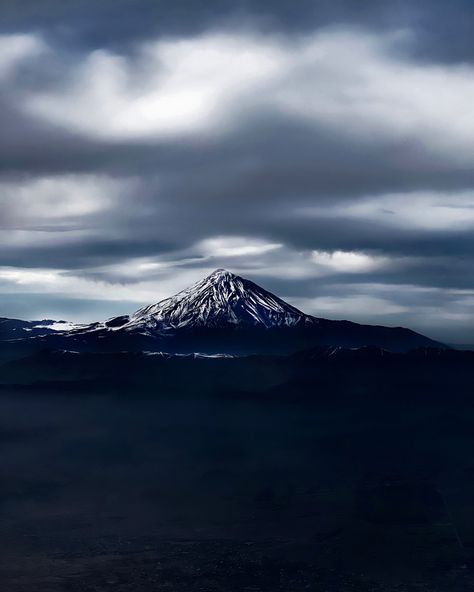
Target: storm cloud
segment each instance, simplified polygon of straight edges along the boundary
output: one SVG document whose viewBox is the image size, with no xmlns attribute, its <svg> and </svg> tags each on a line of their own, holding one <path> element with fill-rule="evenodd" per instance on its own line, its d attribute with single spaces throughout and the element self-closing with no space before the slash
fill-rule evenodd
<svg viewBox="0 0 474 592">
<path fill-rule="evenodd" d="M 474 43 L 467 24 L 474 16 L 468 3 L 436 3 L 358 2 L 284 3 L 166 3 L 142 1 L 60 3 L 53 1 L 4 3 L 0 42 L 0 227 L 1 231 L 0 302 L 2 316 L 44 317 L 67 316 L 72 320 L 90 320 L 127 312 L 169 295 L 219 266 L 252 278 L 313 315 L 408 326 L 449 342 L 474 342 Z"/>
</svg>

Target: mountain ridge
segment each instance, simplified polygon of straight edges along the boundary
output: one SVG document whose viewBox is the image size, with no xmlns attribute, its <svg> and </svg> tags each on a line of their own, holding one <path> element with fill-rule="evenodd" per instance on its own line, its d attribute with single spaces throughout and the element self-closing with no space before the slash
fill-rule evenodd
<svg viewBox="0 0 474 592">
<path fill-rule="evenodd" d="M 84 351 L 162 351 L 172 353 L 186 353 L 201 352 L 207 354 L 226 353 L 236 355 L 268 353 L 289 353 L 318 346 L 354 347 L 373 346 L 395 351 L 405 351 L 418 347 L 447 347 L 407 328 L 376 325 L 363 325 L 346 320 L 334 321 L 308 315 L 251 281 L 223 269 L 217 269 L 211 274 L 175 295 L 139 309 L 134 314 L 111 318 L 105 321 L 77 327 L 64 331 L 48 331 L 43 335 L 35 335 L 18 340 L 26 351 L 35 347 Z"/>
</svg>

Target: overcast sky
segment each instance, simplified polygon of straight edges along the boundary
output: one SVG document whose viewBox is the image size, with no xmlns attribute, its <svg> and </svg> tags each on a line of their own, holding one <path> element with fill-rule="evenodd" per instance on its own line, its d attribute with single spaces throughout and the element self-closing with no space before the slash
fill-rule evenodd
<svg viewBox="0 0 474 592">
<path fill-rule="evenodd" d="M 449 342 L 474 343 L 474 7 L 471 1 L 375 1 L 166 0 L 2 0 L 0 14 L 0 316 L 90 321 L 132 311 L 178 291 L 220 266 L 250 278 L 309 313 L 319 316 L 390 325 L 404 325 Z"/>
</svg>

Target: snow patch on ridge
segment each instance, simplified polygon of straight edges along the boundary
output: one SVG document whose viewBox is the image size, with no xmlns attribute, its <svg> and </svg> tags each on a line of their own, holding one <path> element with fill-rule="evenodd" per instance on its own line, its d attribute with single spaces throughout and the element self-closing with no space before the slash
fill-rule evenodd
<svg viewBox="0 0 474 592">
<path fill-rule="evenodd" d="M 65 321 L 54 321 L 47 324 L 41 324 L 35 325 L 31 328 L 26 330 L 30 331 L 33 329 L 47 329 L 60 332 L 63 331 L 69 331 L 86 327 L 86 325 L 82 324 L 73 323 Z"/>
</svg>

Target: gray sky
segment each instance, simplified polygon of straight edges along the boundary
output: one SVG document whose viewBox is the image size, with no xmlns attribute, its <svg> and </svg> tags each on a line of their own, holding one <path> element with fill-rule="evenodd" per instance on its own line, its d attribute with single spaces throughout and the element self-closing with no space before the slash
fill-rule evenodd
<svg viewBox="0 0 474 592">
<path fill-rule="evenodd" d="M 323 1 L 275 2 L 267 0 L 186 2 L 61 0 L 3 1 L 0 9 L 0 316 L 67 318 L 73 320 L 94 320 L 127 312 L 170 295 L 220 266 L 251 278 L 312 315 L 390 325 L 401 324 L 451 342 L 474 342 L 474 8 L 470 2 Z"/>
</svg>

